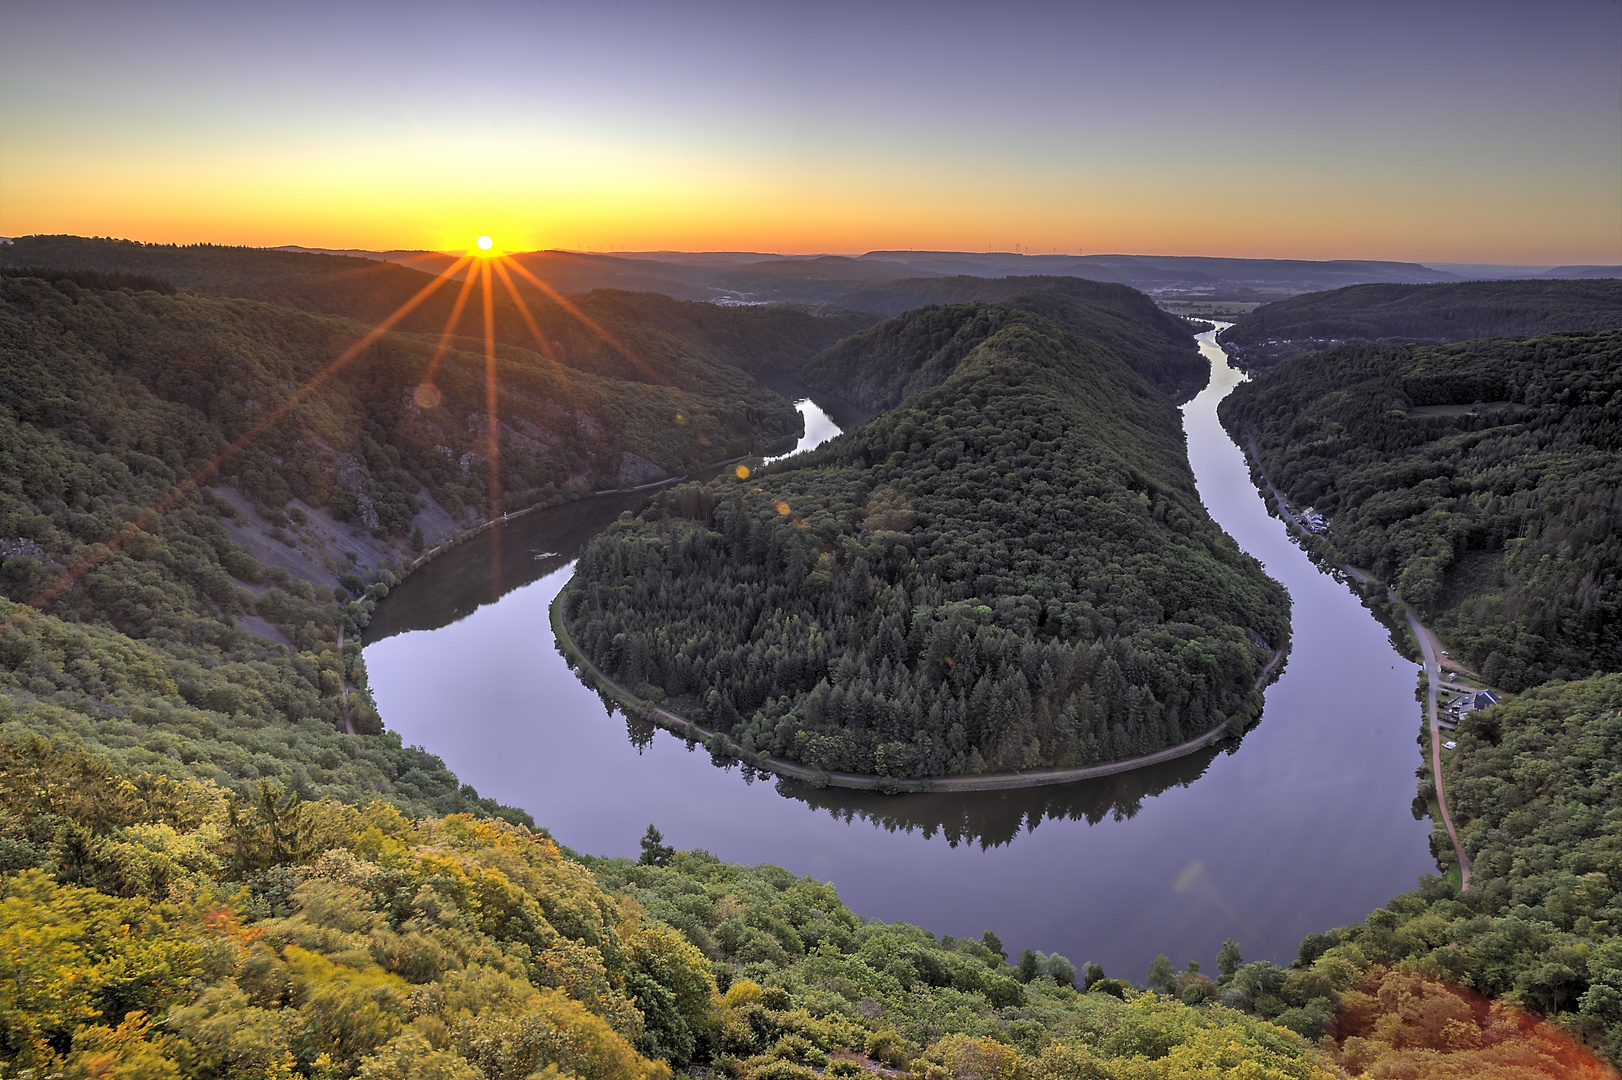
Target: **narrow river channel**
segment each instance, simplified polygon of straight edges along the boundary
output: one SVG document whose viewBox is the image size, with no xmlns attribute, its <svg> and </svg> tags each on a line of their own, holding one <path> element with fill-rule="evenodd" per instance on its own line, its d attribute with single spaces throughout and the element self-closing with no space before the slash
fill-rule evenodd
<svg viewBox="0 0 1622 1080">
<path fill-rule="evenodd" d="M 1264 717 L 1245 739 L 1148 770 L 1058 787 L 993 793 L 886 796 L 751 778 L 662 731 L 634 728 L 572 674 L 558 653 L 546 612 L 568 577 L 579 546 L 643 496 L 609 496 L 529 515 L 432 562 L 399 586 L 379 607 L 364 656 L 384 722 L 407 742 L 427 747 L 481 793 L 528 810 L 564 844 L 594 854 L 633 856 L 650 821 L 678 848 L 704 848 L 727 861 L 776 864 L 835 884 L 847 906 L 866 917 L 912 922 L 938 933 L 972 937 L 993 928 L 1013 953 L 1027 946 L 1141 981 L 1155 953 L 1211 967 L 1222 940 L 1236 937 L 1246 958 L 1288 962 L 1303 935 L 1359 919 L 1436 868 L 1426 848 L 1429 824 L 1411 818 L 1421 718 L 1414 697 L 1416 668 L 1393 651 L 1385 630 L 1343 585 L 1316 569 L 1257 498 L 1240 451 L 1217 424 L 1215 406 L 1242 378 L 1207 333 L 1198 338 L 1214 372 L 1209 386 L 1182 410 L 1201 498 L 1216 521 L 1290 590 L 1294 603 L 1293 646 L 1283 677 L 1267 690 Z M 834 433 L 838 403 L 806 404 L 807 427 Z"/>
</svg>

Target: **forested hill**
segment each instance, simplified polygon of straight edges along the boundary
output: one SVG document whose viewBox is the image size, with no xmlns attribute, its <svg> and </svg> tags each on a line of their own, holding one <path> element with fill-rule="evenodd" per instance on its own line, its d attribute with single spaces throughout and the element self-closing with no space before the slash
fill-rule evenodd
<svg viewBox="0 0 1622 1080">
<path fill-rule="evenodd" d="M 1241 363 L 1263 367 L 1340 341 L 1396 339 L 1440 343 L 1501 336 L 1531 336 L 1560 331 L 1592 332 L 1622 327 L 1622 279 L 1540 280 L 1484 281 L 1421 285 L 1369 284 L 1297 296 L 1260 307 L 1221 334 L 1220 341 Z"/>
<path fill-rule="evenodd" d="M 1268 478 L 1298 505 L 1317 507 L 1329 520 L 1328 541 L 1342 558 L 1394 583 L 1464 660 L 1493 684 L 1516 690 L 1549 680 L 1622 670 L 1622 453 L 1622 330 L 1596 334 L 1557 334 L 1525 340 L 1495 339 L 1443 346 L 1345 346 L 1298 360 L 1236 389 L 1218 410 L 1223 423 L 1241 442 L 1254 436 Z"/>
<path fill-rule="evenodd" d="M 377 598 L 415 551 L 489 515 L 485 357 L 454 340 L 434 376 L 434 395 L 417 397 L 436 340 L 411 334 L 386 334 L 228 457 L 220 454 L 260 426 L 367 331 L 366 325 L 257 302 L 135 290 L 119 276 L 70 271 L 41 278 L 6 275 L 0 285 L 0 641 L 0 726 L 53 734 L 142 769 L 243 787 L 263 777 L 311 797 L 384 798 L 416 812 L 490 811 L 434 758 L 381 731 L 360 663 L 361 598 Z M 690 360 L 678 325 L 665 340 L 678 343 L 654 358 L 694 390 L 573 370 L 503 345 L 496 358 L 501 509 L 509 510 L 687 470 L 792 439 L 800 420 L 790 406 L 713 352 Z M 205 483 L 188 493 L 182 483 L 195 474 Z"/>
<path fill-rule="evenodd" d="M 745 482 L 687 485 L 664 494 L 635 520 L 624 519 L 588 545 L 562 601 L 570 629 L 590 657 L 647 697 L 666 697 L 753 751 L 784 755 L 821 768 L 905 777 L 1086 764 L 1158 750 L 1228 723 L 1237 732 L 1260 712 L 1257 676 L 1288 635 L 1287 598 L 1207 517 L 1194 490 L 1175 407 L 1112 353 L 1029 311 L 976 305 L 942 314 L 973 343 L 945 381 L 819 449 Z"/>
<path fill-rule="evenodd" d="M 924 295 L 963 293 L 963 299 L 995 300 L 998 305 L 956 303 L 942 308 L 931 302 L 844 340 L 807 362 L 802 377 L 808 385 L 829 390 L 876 411 L 892 408 L 910 393 L 938 384 L 951 374 L 964 356 L 998 328 L 999 308 L 1012 308 L 1040 314 L 1076 336 L 1106 348 L 1177 401 L 1189 398 L 1205 384 L 1209 367 L 1194 345 L 1187 321 L 1159 310 L 1145 295 L 1123 286 L 1060 278 L 1010 278 L 997 281 L 955 278 L 898 283 L 896 295 L 907 295 L 902 286 L 921 285 Z"/>
<path fill-rule="evenodd" d="M 143 458 L 125 472 L 161 485 L 184 477 L 273 413 L 369 329 L 364 325 L 251 302 L 80 287 L 66 280 L 6 276 L 3 289 L 7 375 L 6 418 L 19 437 Z M 407 535 L 425 496 L 456 517 L 487 502 L 485 363 L 464 339 L 453 340 L 433 375 L 435 396 L 415 397 L 434 352 L 434 338 L 392 333 L 381 338 L 221 466 L 219 478 L 238 487 L 259 507 L 278 512 L 295 497 L 393 537 Z M 695 355 L 673 334 L 676 346 L 662 353 L 647 350 L 645 363 L 669 379 L 620 380 L 618 366 L 605 374 L 561 366 L 532 351 L 500 347 L 496 361 L 501 487 L 514 508 L 573 491 L 615 485 L 627 452 L 646 461 L 646 473 L 670 475 L 792 437 L 799 421 L 790 406 L 715 353 Z M 43 460 L 31 475 L 62 471 Z"/>
<path fill-rule="evenodd" d="M 609 342 L 514 271 L 511 277 L 545 342 L 541 345 L 498 276 L 494 282 L 494 330 L 498 342 L 531 351 L 543 348 L 568 367 L 632 381 L 664 381 L 694 389 L 693 377 L 724 378 L 732 365 L 754 368 L 794 366 L 842 338 L 874 324 L 876 317 L 842 310 L 815 313 L 786 307 L 727 307 L 680 301 L 659 294 L 603 290 L 573 299 L 577 308 L 615 340 Z M 398 264 L 344 256 L 206 244 L 177 245 L 67 236 L 27 236 L 0 248 L 6 274 L 45 268 L 135 276 L 138 280 L 107 283 L 168 292 L 178 288 L 217 297 L 255 300 L 309 312 L 339 316 L 374 325 L 393 314 L 433 281 L 432 275 Z M 450 322 L 461 280 L 441 286 L 395 324 L 400 331 L 439 335 Z M 460 319 L 458 333 L 483 342 L 479 297 L 475 295 Z"/>
</svg>

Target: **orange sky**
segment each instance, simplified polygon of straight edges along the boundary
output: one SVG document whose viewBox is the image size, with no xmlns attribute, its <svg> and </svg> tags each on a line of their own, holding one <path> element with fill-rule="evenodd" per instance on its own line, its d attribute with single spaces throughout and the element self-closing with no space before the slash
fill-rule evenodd
<svg viewBox="0 0 1622 1080">
<path fill-rule="evenodd" d="M 1102 16 L 1035 5 L 988 23 L 953 5 L 909 9 L 910 21 L 871 16 L 858 36 L 815 22 L 720 5 L 686 21 L 632 4 L 636 17 L 529 15 L 501 6 L 464 21 L 425 8 L 393 22 L 362 12 L 287 9 L 277 16 L 189 7 L 184 18 L 108 5 L 87 19 L 77 4 L 17 1 L 0 16 L 0 233 L 66 232 L 165 241 L 460 250 L 483 231 L 507 249 L 857 251 L 897 248 L 1103 252 L 1548 264 L 1622 261 L 1622 8 L 1604 3 L 1556 3 L 1533 16 L 1503 4 L 1404 17 L 1399 40 L 1382 19 L 1397 7 L 1304 18 L 1294 6 L 1257 4 L 1210 26 L 1176 3 Z M 444 64 L 445 51 L 481 62 Z"/>
</svg>

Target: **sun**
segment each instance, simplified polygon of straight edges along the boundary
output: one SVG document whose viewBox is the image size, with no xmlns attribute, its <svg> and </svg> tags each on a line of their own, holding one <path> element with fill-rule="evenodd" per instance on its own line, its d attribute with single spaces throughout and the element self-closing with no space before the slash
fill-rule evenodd
<svg viewBox="0 0 1622 1080">
<path fill-rule="evenodd" d="M 488 252 L 493 248 L 493 239 L 487 235 L 482 235 L 477 238 L 476 245 L 481 251 Z"/>
</svg>

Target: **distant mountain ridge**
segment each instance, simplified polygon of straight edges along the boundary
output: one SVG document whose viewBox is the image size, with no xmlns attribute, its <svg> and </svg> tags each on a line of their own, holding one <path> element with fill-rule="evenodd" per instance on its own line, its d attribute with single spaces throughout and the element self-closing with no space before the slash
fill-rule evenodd
<svg viewBox="0 0 1622 1080">
<path fill-rule="evenodd" d="M 1622 276 L 1622 268 L 1596 265 L 1537 268 L 1350 259 L 1316 260 L 1157 255 L 875 250 L 862 253 L 791 255 L 756 252 L 600 252 L 544 250 L 510 254 L 565 295 L 608 288 L 661 293 L 677 299 L 706 300 L 726 305 L 787 304 L 862 306 L 853 290 L 907 280 L 962 277 L 990 279 L 1038 276 L 1079 278 L 1128 285 L 1164 301 L 1215 300 L 1257 303 L 1358 284 L 1423 284 L 1534 275 L 1553 279 Z M 146 256 L 157 250 L 194 251 L 211 245 L 185 247 L 70 237 L 27 236 L 0 247 L 0 258 L 9 265 L 29 264 L 152 274 Z M 230 250 L 260 252 L 270 258 L 347 260 L 347 266 L 384 263 L 435 274 L 457 257 L 447 252 L 401 250 L 373 251 L 286 245 L 280 247 Z M 63 249 L 72 246 L 92 262 L 64 262 Z M 95 246 L 119 245 L 118 260 L 90 251 Z M 38 258 L 42 244 L 50 249 L 51 259 Z"/>
<path fill-rule="evenodd" d="M 1228 352 L 1247 367 L 1262 368 L 1345 341 L 1407 340 L 1440 343 L 1501 336 L 1523 337 L 1555 332 L 1592 332 L 1622 328 L 1622 279 L 1548 279 L 1481 281 L 1418 285 L 1372 284 L 1290 298 L 1260 307 L 1221 333 L 1219 339 Z"/>
</svg>

